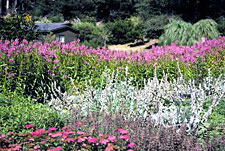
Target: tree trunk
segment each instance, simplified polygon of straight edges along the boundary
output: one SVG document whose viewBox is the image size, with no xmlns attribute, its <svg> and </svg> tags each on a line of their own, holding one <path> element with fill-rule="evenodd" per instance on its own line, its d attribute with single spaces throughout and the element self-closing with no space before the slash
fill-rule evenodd
<svg viewBox="0 0 225 151">
<path fill-rule="evenodd" d="M 6 13 L 9 13 L 9 0 L 7 0 L 6 3 Z"/>
<path fill-rule="evenodd" d="M 14 0 L 14 5 L 13 10 L 15 14 L 17 11 L 17 4 L 18 4 L 17 0 Z"/>
</svg>

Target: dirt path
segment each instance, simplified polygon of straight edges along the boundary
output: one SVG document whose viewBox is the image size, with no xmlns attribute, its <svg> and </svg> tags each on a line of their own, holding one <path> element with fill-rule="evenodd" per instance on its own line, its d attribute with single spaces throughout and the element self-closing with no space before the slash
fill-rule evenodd
<svg viewBox="0 0 225 151">
<path fill-rule="evenodd" d="M 143 45 L 137 46 L 135 47 L 131 47 L 129 46 L 136 43 L 129 43 L 121 45 L 112 45 L 107 47 L 111 50 L 129 51 L 141 51 L 148 47 L 157 43 L 159 41 L 156 39 L 152 39 L 154 40 L 151 40 Z"/>
</svg>

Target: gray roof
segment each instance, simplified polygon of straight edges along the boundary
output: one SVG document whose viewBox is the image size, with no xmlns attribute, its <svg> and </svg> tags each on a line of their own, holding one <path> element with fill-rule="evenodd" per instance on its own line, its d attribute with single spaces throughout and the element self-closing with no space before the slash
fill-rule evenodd
<svg viewBox="0 0 225 151">
<path fill-rule="evenodd" d="M 53 31 L 64 28 L 69 27 L 70 29 L 72 24 L 68 23 L 37 23 L 35 24 L 37 27 L 37 29 L 43 32 L 48 32 Z"/>
</svg>

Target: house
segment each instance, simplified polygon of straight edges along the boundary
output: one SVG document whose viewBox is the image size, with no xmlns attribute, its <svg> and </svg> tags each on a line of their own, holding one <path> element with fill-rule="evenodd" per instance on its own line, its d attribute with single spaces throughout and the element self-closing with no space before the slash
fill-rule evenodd
<svg viewBox="0 0 225 151">
<path fill-rule="evenodd" d="M 43 35 L 47 35 L 51 33 L 57 37 L 57 39 L 61 42 L 70 42 L 76 40 L 77 35 L 75 30 L 72 28 L 72 24 L 70 23 L 36 23 L 37 28 Z"/>
</svg>

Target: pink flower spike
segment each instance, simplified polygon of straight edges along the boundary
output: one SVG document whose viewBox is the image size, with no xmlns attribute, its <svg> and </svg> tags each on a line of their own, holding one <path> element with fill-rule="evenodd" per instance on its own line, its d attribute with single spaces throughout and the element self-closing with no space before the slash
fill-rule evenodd
<svg viewBox="0 0 225 151">
<path fill-rule="evenodd" d="M 129 140 L 130 140 L 130 137 L 127 135 L 123 135 L 125 136 L 120 136 L 120 139 Z"/>
<path fill-rule="evenodd" d="M 32 124 L 25 125 L 25 129 L 26 127 L 27 129 L 35 127 L 35 125 L 33 124 Z"/>
<path fill-rule="evenodd" d="M 122 134 L 128 134 L 129 132 L 128 131 L 121 128 L 119 128 L 118 131 Z"/>
<path fill-rule="evenodd" d="M 130 149 L 127 151 L 135 151 L 131 149 Z"/>
<path fill-rule="evenodd" d="M 128 147 L 132 148 L 133 147 L 137 145 L 135 143 L 131 143 L 127 145 L 129 146 Z"/>
</svg>

